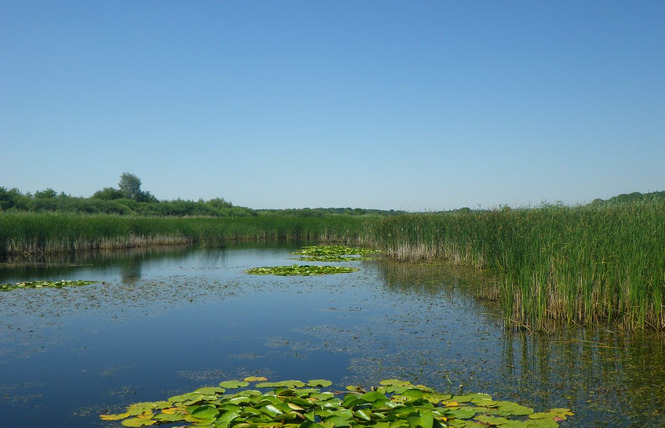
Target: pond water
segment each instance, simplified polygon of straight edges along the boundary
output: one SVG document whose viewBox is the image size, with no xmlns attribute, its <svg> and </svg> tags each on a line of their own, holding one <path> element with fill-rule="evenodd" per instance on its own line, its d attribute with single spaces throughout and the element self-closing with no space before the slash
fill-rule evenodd
<svg viewBox="0 0 665 428">
<path fill-rule="evenodd" d="M 160 400 L 204 386 L 215 386 L 221 381 L 255 375 L 277 380 L 331 379 L 338 388 L 352 384 L 371 386 L 386 378 L 398 378 L 424 384 L 445 392 L 486 392 L 498 399 L 515 401 L 542 411 L 557 407 L 569 407 L 576 415 L 560 426 L 604 427 L 609 426 L 665 426 L 665 334 L 645 330 L 628 334 L 607 328 L 565 329 L 550 336 L 505 331 L 492 306 L 474 298 L 473 289 L 482 286 L 483 276 L 438 265 L 404 265 L 379 260 L 341 263 L 360 268 L 359 272 L 317 277 L 250 276 L 243 272 L 252 267 L 306 263 L 292 260 L 296 244 L 268 244 L 214 249 L 192 248 L 159 248 L 24 260 L 7 260 L 0 268 L 0 284 L 31 280 L 95 280 L 101 283 L 76 288 L 16 290 L 0 294 L 0 427 L 120 427 L 120 422 L 100 422 L 98 414 L 121 412 L 129 403 Z"/>
</svg>

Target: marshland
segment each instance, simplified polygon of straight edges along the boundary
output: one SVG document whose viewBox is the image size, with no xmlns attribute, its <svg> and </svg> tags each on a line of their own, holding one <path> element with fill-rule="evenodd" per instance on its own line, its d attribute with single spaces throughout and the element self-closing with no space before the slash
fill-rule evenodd
<svg viewBox="0 0 665 428">
<path fill-rule="evenodd" d="M 15 427 L 51 422 L 53 426 L 120 426 L 117 422 L 97 420 L 100 414 L 118 412 L 131 403 L 154 400 L 251 374 L 276 378 L 328 378 L 336 384 L 378 384 L 381 379 L 400 378 L 454 393 L 485 392 L 539 409 L 568 408 L 576 415 L 561 426 L 657 426 L 665 423 L 661 405 L 665 399 L 664 337 L 665 319 L 665 203 L 660 194 L 616 198 L 580 206 L 546 205 L 535 207 L 412 213 L 330 209 L 257 212 L 240 209 L 248 215 L 156 216 L 154 212 L 88 213 L 75 210 L 10 208 L 0 212 L 0 283 L 40 280 L 81 280 L 97 282 L 79 287 L 24 289 L 1 292 L 2 318 L 2 409 Z M 303 248 L 317 243 L 379 250 L 376 258 L 339 261 L 297 261 Z M 343 273 L 309 277 L 248 276 L 252 268 L 296 265 L 349 266 Z"/>
<path fill-rule="evenodd" d="M 581 206 L 545 205 L 534 208 L 478 210 L 464 209 L 440 213 L 390 213 L 330 214 L 330 210 L 304 210 L 278 215 L 274 212 L 261 214 L 242 208 L 247 215 L 239 217 L 184 217 L 144 215 L 84 214 L 59 210 L 48 212 L 44 210 L 0 212 L 0 252 L 6 256 L 43 254 L 164 245 L 197 244 L 212 247 L 234 242 L 299 241 L 341 242 L 380 249 L 387 258 L 401 262 L 446 262 L 454 265 L 469 266 L 495 274 L 496 279 L 487 283 L 478 293 L 487 299 L 499 301 L 504 319 L 509 325 L 534 330 L 547 330 L 561 324 L 610 324 L 629 329 L 638 328 L 665 329 L 665 198 L 661 194 L 622 196 Z M 202 201 L 191 206 L 210 206 Z"/>
</svg>

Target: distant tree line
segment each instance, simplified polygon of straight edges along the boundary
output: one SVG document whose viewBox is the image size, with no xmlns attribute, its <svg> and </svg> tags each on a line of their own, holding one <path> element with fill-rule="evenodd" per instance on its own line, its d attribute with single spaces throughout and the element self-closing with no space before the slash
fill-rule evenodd
<svg viewBox="0 0 665 428">
<path fill-rule="evenodd" d="M 285 216 L 308 217 L 322 217 L 328 215 L 345 215 L 360 216 L 367 215 L 378 216 L 395 215 L 404 212 L 402 211 L 355 208 L 345 207 L 347 208 L 312 208 L 290 209 L 264 209 L 256 210 L 259 215 L 266 216 Z"/>
<path fill-rule="evenodd" d="M 15 188 L 0 187 L 0 211 L 55 212 L 68 212 L 72 213 L 183 217 L 188 216 L 215 217 L 281 216 L 312 217 L 322 217 L 328 215 L 393 215 L 400 212 L 392 210 L 388 211 L 371 209 L 349 208 L 314 208 L 276 210 L 255 210 L 245 207 L 236 206 L 222 198 L 216 198 L 206 201 L 200 199 L 196 201 L 179 199 L 175 200 L 159 200 L 149 192 L 141 189 L 141 181 L 136 175 L 126 172 L 121 175 L 117 188 L 107 187 L 95 192 L 90 198 L 74 197 L 63 192 L 59 193 L 50 188 L 33 193 L 24 193 Z"/>
<path fill-rule="evenodd" d="M 627 204 L 637 202 L 647 202 L 657 200 L 665 200 L 665 191 L 658 191 L 646 193 L 634 192 L 626 194 L 620 194 L 616 196 L 610 198 L 606 200 L 600 199 L 596 199 L 590 204 L 595 205 L 622 204 Z"/>
<path fill-rule="evenodd" d="M 0 211 L 61 212 L 68 212 L 94 214 L 107 214 L 153 216 L 175 216 L 238 217 L 257 216 L 256 212 L 249 208 L 235 206 L 222 198 L 216 198 L 206 201 L 200 199 L 196 201 L 178 199 L 169 201 L 160 201 L 150 193 L 141 189 L 141 180 L 133 174 L 123 173 L 118 184 L 118 188 L 108 187 L 94 193 L 91 198 L 75 197 L 63 193 L 58 193 L 51 188 L 33 193 L 23 193 L 17 188 L 8 189 L 0 186 Z"/>
</svg>

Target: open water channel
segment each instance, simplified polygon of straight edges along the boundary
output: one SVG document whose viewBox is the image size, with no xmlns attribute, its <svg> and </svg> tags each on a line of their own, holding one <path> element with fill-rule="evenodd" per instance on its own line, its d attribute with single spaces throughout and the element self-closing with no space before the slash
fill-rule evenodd
<svg viewBox="0 0 665 428">
<path fill-rule="evenodd" d="M 120 413 L 129 403 L 160 400 L 204 386 L 215 386 L 221 381 L 254 375 L 276 380 L 329 379 L 340 389 L 349 384 L 371 386 L 390 377 L 427 385 L 443 392 L 487 392 L 498 400 L 511 400 L 542 411 L 564 406 L 576 413 L 561 427 L 665 427 L 665 334 L 646 330 L 628 334 L 605 327 L 589 329 L 568 328 L 549 336 L 506 331 L 492 306 L 474 298 L 473 290 L 486 279 L 438 265 L 402 265 L 378 260 L 346 263 L 360 268 L 359 272 L 315 277 L 250 276 L 243 271 L 253 267 L 304 263 L 292 259 L 296 245 L 274 244 L 211 249 L 195 248 L 156 248 L 26 260 L 7 260 L 0 266 L 0 283 L 68 279 L 101 281 L 84 287 L 53 289 L 28 289 L 0 292 L 0 427 L 121 427 L 119 422 L 101 422 L 100 413 Z"/>
</svg>

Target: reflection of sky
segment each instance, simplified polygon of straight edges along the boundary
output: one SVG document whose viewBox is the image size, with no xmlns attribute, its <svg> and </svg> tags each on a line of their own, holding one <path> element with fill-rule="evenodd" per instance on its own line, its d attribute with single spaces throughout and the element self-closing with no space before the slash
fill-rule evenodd
<svg viewBox="0 0 665 428">
<path fill-rule="evenodd" d="M 0 410 L 14 426 L 93 427 L 98 413 L 117 410 L 134 401 L 163 399 L 198 387 L 249 375 L 264 375 L 276 380 L 326 378 L 338 383 L 372 385 L 385 378 L 402 378 L 450 391 L 478 391 L 544 408 L 573 406 L 591 421 L 608 414 L 608 408 L 595 409 L 580 398 L 592 391 L 602 404 L 612 399 L 615 413 L 637 409 L 644 413 L 645 404 L 631 403 L 627 396 L 601 390 L 604 384 L 616 386 L 628 377 L 663 379 L 662 372 L 642 373 L 630 368 L 641 349 L 618 340 L 610 346 L 592 346 L 580 335 L 565 336 L 554 342 L 520 334 L 506 336 L 496 319 L 486 314 L 492 309 L 469 298 L 466 290 L 482 284 L 453 272 L 406 265 L 353 262 L 362 269 L 357 273 L 319 277 L 248 276 L 242 272 L 250 267 L 294 264 L 286 248 L 245 248 L 225 250 L 198 250 L 169 254 L 134 254 L 129 259 L 119 258 L 103 271 L 89 266 L 71 274 L 72 279 L 103 277 L 106 283 L 67 289 L 19 290 L 0 294 L 0 391 Z M 655 357 L 663 356 L 662 342 L 637 341 Z M 130 282 L 124 274 L 130 267 L 140 273 Z M 596 338 L 606 345 L 607 335 Z M 70 417 L 74 412 L 91 416 Z"/>
</svg>

